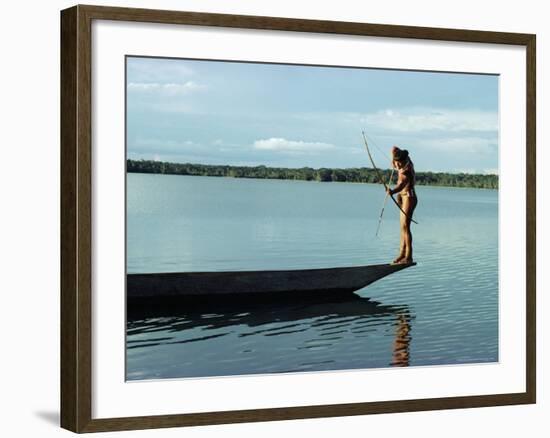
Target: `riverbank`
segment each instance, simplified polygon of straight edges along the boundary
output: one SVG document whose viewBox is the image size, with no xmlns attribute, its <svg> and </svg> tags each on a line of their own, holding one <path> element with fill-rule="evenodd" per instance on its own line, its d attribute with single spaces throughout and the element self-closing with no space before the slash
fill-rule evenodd
<svg viewBox="0 0 550 438">
<path fill-rule="evenodd" d="M 143 173 L 183 175 L 245 178 L 297 180 L 328 182 L 379 183 L 376 171 L 371 168 L 311 168 L 307 167 L 301 168 L 282 168 L 262 166 L 245 166 L 211 165 L 188 163 L 176 163 L 146 160 L 128 160 L 127 161 L 127 173 Z M 416 172 L 416 181 L 418 185 L 495 189 L 498 189 L 498 175 L 432 172 Z M 388 181 L 391 172 L 388 168 L 381 171 Z"/>
</svg>

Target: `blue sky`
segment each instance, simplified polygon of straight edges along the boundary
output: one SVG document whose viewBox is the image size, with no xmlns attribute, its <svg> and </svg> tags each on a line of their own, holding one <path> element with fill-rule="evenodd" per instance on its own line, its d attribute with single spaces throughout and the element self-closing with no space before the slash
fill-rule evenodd
<svg viewBox="0 0 550 438">
<path fill-rule="evenodd" d="M 259 165 L 282 167 L 371 167 L 362 141 L 361 129 L 369 136 L 375 161 L 378 167 L 389 167 L 388 156 L 392 144 L 409 150 L 417 170 L 481 173 L 498 173 L 498 76 L 328 67 L 320 67 L 128 57 L 127 62 L 127 158 L 210 164 Z"/>
</svg>

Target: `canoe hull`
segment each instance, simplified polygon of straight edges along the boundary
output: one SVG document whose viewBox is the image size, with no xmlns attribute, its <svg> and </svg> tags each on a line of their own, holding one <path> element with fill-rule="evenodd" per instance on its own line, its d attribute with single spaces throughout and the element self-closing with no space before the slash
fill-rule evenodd
<svg viewBox="0 0 550 438">
<path fill-rule="evenodd" d="M 290 294 L 294 295 L 318 293 L 342 293 L 356 291 L 388 275 L 414 265 L 415 264 L 404 264 L 398 265 L 383 264 L 377 265 L 321 269 L 293 270 L 201 272 L 175 273 L 127 274 L 127 298 L 134 298 L 177 297 L 182 296 L 189 297 L 238 295 L 251 294 Z"/>
</svg>

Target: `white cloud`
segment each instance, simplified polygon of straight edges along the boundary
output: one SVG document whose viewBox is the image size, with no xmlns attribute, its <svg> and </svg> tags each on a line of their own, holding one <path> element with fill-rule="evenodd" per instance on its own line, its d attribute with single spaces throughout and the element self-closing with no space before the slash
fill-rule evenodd
<svg viewBox="0 0 550 438">
<path fill-rule="evenodd" d="M 130 57 L 127 61 L 127 77 L 130 82 L 156 82 L 163 83 L 181 81 L 194 75 L 194 71 L 179 60 L 175 59 L 145 58 L 135 57 Z"/>
<path fill-rule="evenodd" d="M 436 150 L 443 152 L 449 152 L 461 154 L 488 154 L 493 153 L 496 149 L 496 144 L 495 140 L 490 138 L 470 137 L 452 137 L 448 138 L 444 138 L 423 140 L 418 140 L 418 146 Z"/>
<path fill-rule="evenodd" d="M 262 139 L 254 142 L 254 149 L 276 151 L 291 153 L 305 153 L 322 151 L 334 148 L 335 146 L 331 144 L 319 142 L 309 142 L 289 140 L 282 138 L 271 138 L 267 139 Z"/>
<path fill-rule="evenodd" d="M 406 132 L 439 131 L 453 132 L 464 131 L 495 132 L 498 130 L 498 113 L 493 111 L 471 110 L 459 110 L 428 108 L 411 108 L 402 110 L 388 109 L 362 115 L 360 122 L 375 129 L 396 132 Z"/>
<path fill-rule="evenodd" d="M 129 141 L 129 149 L 135 152 L 151 152 L 157 154 L 161 154 L 172 153 L 182 151 L 203 151 L 205 148 L 202 144 L 189 140 L 156 139 L 152 138 L 137 138 Z"/>
<path fill-rule="evenodd" d="M 170 83 L 148 82 L 132 82 L 128 83 L 128 91 L 132 92 L 153 93 L 160 93 L 163 95 L 172 95 L 172 96 L 185 94 L 206 88 L 202 85 L 200 85 L 192 81 L 188 81 L 183 83 L 176 83 L 168 82 Z"/>
</svg>

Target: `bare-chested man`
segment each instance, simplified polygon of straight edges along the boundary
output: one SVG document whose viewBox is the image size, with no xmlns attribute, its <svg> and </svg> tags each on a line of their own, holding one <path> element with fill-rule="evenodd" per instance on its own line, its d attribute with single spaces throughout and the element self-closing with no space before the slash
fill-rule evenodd
<svg viewBox="0 0 550 438">
<path fill-rule="evenodd" d="M 415 175 L 414 166 L 407 151 L 394 146 L 392 150 L 393 167 L 398 171 L 398 179 L 396 185 L 393 189 L 388 189 L 389 195 L 398 194 L 397 201 L 402 210 L 400 217 L 400 249 L 397 257 L 392 263 L 402 263 L 407 264 L 413 262 L 412 235 L 410 228 L 414 210 L 418 202 L 415 190 Z"/>
</svg>

